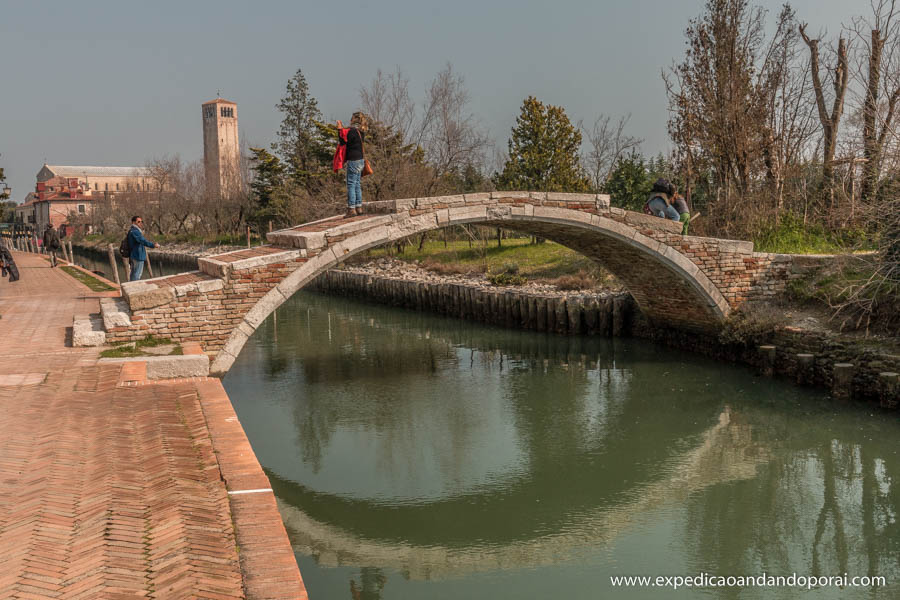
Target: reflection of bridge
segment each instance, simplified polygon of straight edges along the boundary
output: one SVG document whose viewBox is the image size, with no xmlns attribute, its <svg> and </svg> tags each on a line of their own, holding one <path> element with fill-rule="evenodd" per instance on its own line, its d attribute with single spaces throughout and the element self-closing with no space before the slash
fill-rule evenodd
<svg viewBox="0 0 900 600">
<path fill-rule="evenodd" d="M 713 331 L 730 310 L 749 299 L 769 296 L 782 289 L 791 272 L 791 256 L 753 253 L 753 243 L 680 235 L 680 224 L 610 207 L 608 196 L 526 192 L 495 192 L 454 196 L 377 202 L 365 205 L 366 215 L 346 219 L 332 218 L 267 234 L 272 245 L 200 259 L 198 271 L 122 285 L 125 299 L 117 303 L 105 303 L 108 342 L 120 342 L 154 334 L 185 341 L 200 341 L 206 351 L 216 355 L 211 370 L 220 374 L 228 370 L 248 338 L 271 312 L 316 276 L 356 253 L 419 233 L 453 225 L 473 223 L 507 228 L 558 241 L 603 265 L 625 284 L 648 319 L 659 324 L 692 330 Z"/>
<path fill-rule="evenodd" d="M 279 501 L 279 509 L 296 550 L 315 556 L 320 563 L 330 565 L 371 566 L 398 570 L 415 579 L 428 579 L 501 569 L 526 568 L 557 563 L 595 548 L 613 543 L 620 533 L 652 511 L 673 504 L 681 503 L 688 495 L 713 485 L 756 477 L 756 467 L 769 459 L 765 448 L 753 441 L 749 425 L 732 423 L 730 411 L 726 408 L 719 416 L 718 422 L 703 433 L 700 445 L 682 456 L 668 471 L 670 475 L 664 480 L 634 490 L 635 499 L 618 506 L 596 509 L 592 512 L 574 517 L 560 532 L 534 538 L 495 545 L 481 541 L 470 546 L 419 545 L 362 538 L 340 527 L 318 521 L 291 504 Z"/>
</svg>

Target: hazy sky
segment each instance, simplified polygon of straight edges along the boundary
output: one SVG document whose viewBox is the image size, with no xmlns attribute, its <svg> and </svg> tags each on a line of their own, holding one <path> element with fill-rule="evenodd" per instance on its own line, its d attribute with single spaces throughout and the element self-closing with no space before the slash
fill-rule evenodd
<svg viewBox="0 0 900 600">
<path fill-rule="evenodd" d="M 322 2 L 105 1 L 85 0 L 59 2 L 0 0 L 0 161 L 17 202 L 34 188 L 35 175 L 43 164 L 140 166 L 153 157 L 178 154 L 187 161 L 202 157 L 201 103 L 220 95 L 238 103 L 240 135 L 251 145 L 269 145 L 281 119 L 274 107 L 283 94 L 286 81 L 301 67 L 325 117 L 347 119 L 359 105 L 359 88 L 370 81 L 378 68 L 388 72 L 400 67 L 408 74 L 413 98 L 421 103 L 425 86 L 448 61 L 464 77 L 471 96 L 471 108 L 503 150 L 523 100 L 528 94 L 565 108 L 571 120 L 591 124 L 600 113 L 616 116 L 632 113 L 629 133 L 644 139 L 643 152 L 654 153 L 668 148 L 666 102 L 660 71 L 683 57 L 685 25 L 701 10 L 702 0 L 480 0 L 409 0 Z M 841 24 L 869 7 L 866 0 L 799 0 L 792 5 L 811 31 L 837 32 Z M 781 1 L 759 0 L 773 20 Z"/>
</svg>

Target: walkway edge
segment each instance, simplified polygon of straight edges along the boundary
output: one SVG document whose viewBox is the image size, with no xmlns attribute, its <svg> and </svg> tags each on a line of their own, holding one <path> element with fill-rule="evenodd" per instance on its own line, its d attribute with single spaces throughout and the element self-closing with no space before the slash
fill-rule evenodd
<svg viewBox="0 0 900 600">
<path fill-rule="evenodd" d="M 196 380 L 200 403 L 205 417 L 222 478 L 228 491 L 246 597 L 249 600 L 261 599 L 308 600 L 308 596 L 270 484 L 253 451 L 226 392 L 219 379 L 208 378 Z"/>
</svg>

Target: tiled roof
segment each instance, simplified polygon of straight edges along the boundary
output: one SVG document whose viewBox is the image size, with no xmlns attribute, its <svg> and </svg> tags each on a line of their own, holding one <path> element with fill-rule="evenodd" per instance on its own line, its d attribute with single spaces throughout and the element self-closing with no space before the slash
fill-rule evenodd
<svg viewBox="0 0 900 600">
<path fill-rule="evenodd" d="M 72 177 L 84 176 L 105 177 L 119 177 L 150 176 L 150 170 L 144 167 L 123 167 L 101 166 L 76 166 L 46 165 L 46 168 L 50 170 L 55 176 Z"/>
<path fill-rule="evenodd" d="M 205 105 L 207 104 L 222 103 L 234 105 L 236 106 L 236 103 L 222 98 L 216 98 L 216 99 L 203 103 Z"/>
</svg>

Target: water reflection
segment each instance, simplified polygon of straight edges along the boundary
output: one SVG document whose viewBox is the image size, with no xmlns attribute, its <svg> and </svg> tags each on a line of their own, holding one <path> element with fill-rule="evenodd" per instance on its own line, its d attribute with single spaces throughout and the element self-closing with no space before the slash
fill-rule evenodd
<svg viewBox="0 0 900 600">
<path fill-rule="evenodd" d="M 304 294 L 291 300 L 249 342 L 224 382 L 257 454 L 269 475 L 310 591 L 320 597 L 351 598 L 544 596 L 593 597 L 610 593 L 609 574 L 791 574 L 886 575 L 896 591 L 900 569 L 898 422 L 851 408 L 838 408 L 817 394 L 753 376 L 750 372 L 632 341 L 559 337 L 489 328 L 463 322 Z M 744 590 L 739 597 L 793 597 L 790 590 Z M 824 590 L 821 597 L 873 597 L 868 590 Z M 666 593 L 666 597 L 698 597 L 699 590 Z M 615 590 L 616 597 L 642 597 L 638 590 Z M 736 598 L 737 590 L 707 592 Z"/>
</svg>

